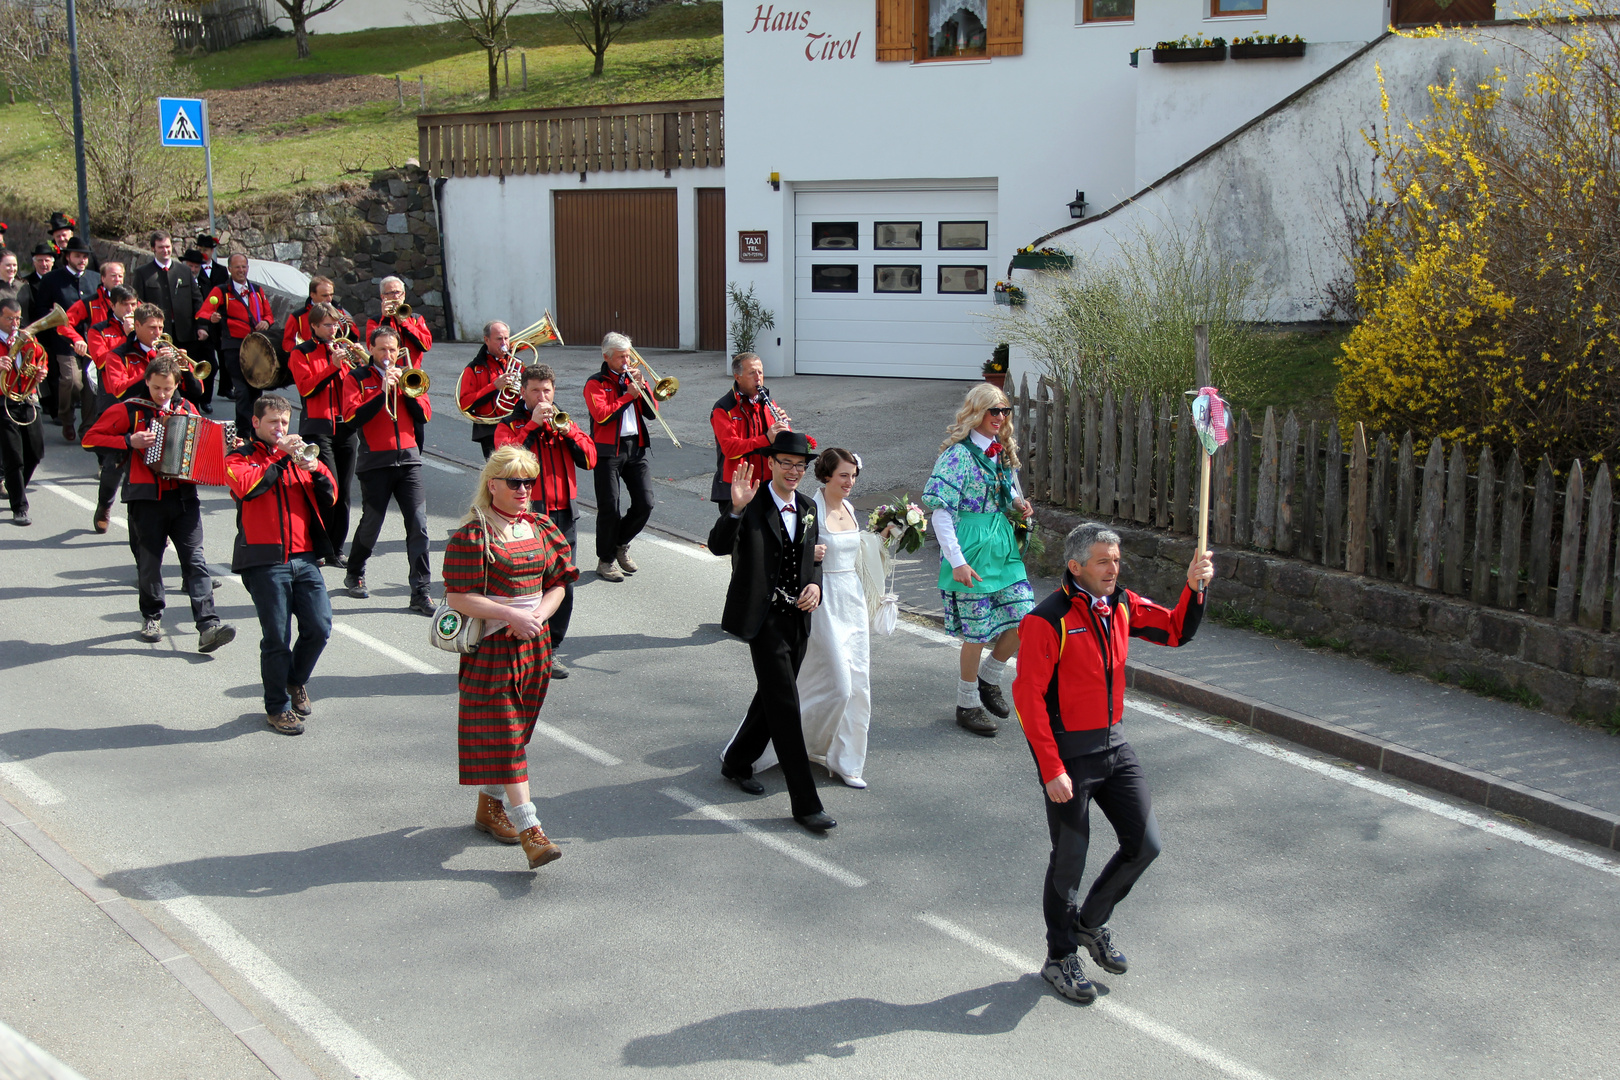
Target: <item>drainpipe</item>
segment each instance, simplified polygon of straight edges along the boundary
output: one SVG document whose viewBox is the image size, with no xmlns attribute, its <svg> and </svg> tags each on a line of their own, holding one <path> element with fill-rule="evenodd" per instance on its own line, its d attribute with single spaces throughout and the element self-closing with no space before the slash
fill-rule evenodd
<svg viewBox="0 0 1620 1080">
<path fill-rule="evenodd" d="M 436 210 L 438 237 L 440 241 L 441 280 L 442 284 L 443 308 L 447 338 L 456 340 L 453 312 L 448 277 L 447 243 L 444 223 L 443 194 L 448 177 L 440 176 L 434 182 L 434 195 Z"/>
</svg>

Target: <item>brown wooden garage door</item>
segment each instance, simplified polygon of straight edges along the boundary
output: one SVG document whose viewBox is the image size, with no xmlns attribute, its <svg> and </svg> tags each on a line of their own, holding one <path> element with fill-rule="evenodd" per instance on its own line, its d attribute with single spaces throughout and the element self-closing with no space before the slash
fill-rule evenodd
<svg viewBox="0 0 1620 1080">
<path fill-rule="evenodd" d="M 591 344 L 612 330 L 627 334 L 641 347 L 679 348 L 679 300 L 676 193 L 674 189 L 571 192 L 554 192 L 554 217 L 557 317 L 563 337 L 571 343 Z"/>
<path fill-rule="evenodd" d="M 725 279 L 727 255 L 726 249 L 725 188 L 701 188 L 697 190 L 697 266 L 698 348 L 704 350 L 725 350 L 727 343 Z"/>
</svg>

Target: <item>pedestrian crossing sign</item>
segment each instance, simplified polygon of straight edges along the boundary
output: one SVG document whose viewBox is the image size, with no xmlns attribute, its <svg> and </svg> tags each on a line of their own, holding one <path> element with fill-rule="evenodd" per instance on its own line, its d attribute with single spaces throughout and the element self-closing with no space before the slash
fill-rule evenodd
<svg viewBox="0 0 1620 1080">
<path fill-rule="evenodd" d="M 208 145 L 207 103 L 204 99 L 159 98 L 161 145 L 169 147 L 203 147 Z"/>
</svg>

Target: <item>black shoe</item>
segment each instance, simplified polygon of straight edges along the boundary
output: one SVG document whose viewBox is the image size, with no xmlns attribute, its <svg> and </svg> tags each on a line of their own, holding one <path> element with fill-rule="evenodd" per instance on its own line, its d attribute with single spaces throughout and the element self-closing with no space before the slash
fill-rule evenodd
<svg viewBox="0 0 1620 1080">
<path fill-rule="evenodd" d="M 204 403 L 198 407 L 203 414 L 211 416 L 213 415 L 212 403 Z"/>
<path fill-rule="evenodd" d="M 205 654 L 210 653 L 234 640 L 236 633 L 236 629 L 233 625 L 220 622 L 201 630 L 199 634 L 199 640 L 198 651 Z"/>
<path fill-rule="evenodd" d="M 328 567 L 347 568 L 348 564 L 347 559 L 341 554 L 336 554 L 323 560 L 323 565 Z"/>
<path fill-rule="evenodd" d="M 731 774 L 723 765 L 721 771 L 722 777 L 734 784 L 746 793 L 753 795 L 764 795 L 766 790 L 762 783 L 750 776 L 744 777 Z"/>
<path fill-rule="evenodd" d="M 369 592 L 363 576 L 357 576 L 351 573 L 345 576 L 343 583 L 345 589 L 351 598 L 362 599 L 369 598 Z"/>
<path fill-rule="evenodd" d="M 434 613 L 434 603 L 427 593 L 422 593 L 412 597 L 409 606 L 409 610 L 422 615 L 431 617 Z"/>
<path fill-rule="evenodd" d="M 1048 982 L 1059 995 L 1080 1004 L 1091 1004 L 1097 997 L 1096 988 L 1085 975 L 1077 952 L 1061 959 L 1050 958 L 1045 962 L 1041 974 L 1043 979 Z"/>
<path fill-rule="evenodd" d="M 986 713 L 982 707 L 976 707 L 969 709 L 958 706 L 956 710 L 956 721 L 959 726 L 976 734 L 987 737 L 994 737 L 999 730 L 998 726 Z"/>
<path fill-rule="evenodd" d="M 999 718 L 1004 719 L 1010 717 L 1010 709 L 999 685 L 979 678 L 977 685 L 983 707 Z"/>
<path fill-rule="evenodd" d="M 31 526 L 31 519 L 26 509 L 12 511 L 12 523 L 17 526 Z"/>
<path fill-rule="evenodd" d="M 794 820 L 806 828 L 814 832 L 822 833 L 837 826 L 837 822 L 824 811 L 819 811 L 813 814 L 801 816 L 795 815 Z"/>
<path fill-rule="evenodd" d="M 211 577 L 211 588 L 216 591 L 223 587 L 223 580 L 216 577 Z"/>
<path fill-rule="evenodd" d="M 1105 925 L 1094 930 L 1083 927 L 1076 918 L 1074 929 L 1080 945 L 1088 950 L 1095 963 L 1106 971 L 1116 975 L 1127 971 L 1127 958 L 1112 942 L 1110 929 Z"/>
<path fill-rule="evenodd" d="M 565 679 L 569 677 L 571 671 L 562 660 L 554 655 L 552 659 L 551 674 L 551 679 Z"/>
</svg>

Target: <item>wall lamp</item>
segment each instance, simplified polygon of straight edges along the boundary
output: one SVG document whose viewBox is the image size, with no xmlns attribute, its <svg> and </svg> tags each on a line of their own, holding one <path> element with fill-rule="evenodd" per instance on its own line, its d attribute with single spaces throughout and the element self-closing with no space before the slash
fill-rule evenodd
<svg viewBox="0 0 1620 1080">
<path fill-rule="evenodd" d="M 774 191 L 780 191 L 780 176 L 779 172 L 770 172 L 768 182 Z"/>
<path fill-rule="evenodd" d="M 1077 190 L 1075 199 L 1067 204 L 1072 219 L 1083 219 L 1086 215 L 1086 209 L 1087 205 L 1084 192 Z"/>
</svg>

